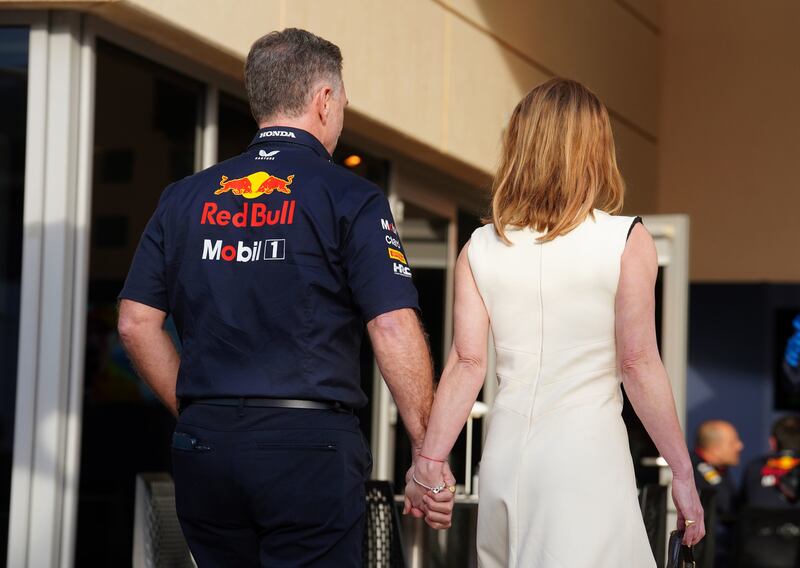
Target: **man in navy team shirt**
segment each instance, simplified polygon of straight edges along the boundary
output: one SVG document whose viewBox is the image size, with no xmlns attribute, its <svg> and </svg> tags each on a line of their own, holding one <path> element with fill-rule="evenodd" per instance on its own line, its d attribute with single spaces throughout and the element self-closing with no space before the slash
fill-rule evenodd
<svg viewBox="0 0 800 568">
<path fill-rule="evenodd" d="M 364 484 L 372 468 L 369 451 L 352 410 L 368 403 L 360 385 L 359 351 L 365 324 L 379 365 L 416 449 L 421 445 L 432 401 L 431 358 L 418 317 L 417 292 L 387 201 L 380 189 L 330 161 L 341 131 L 347 99 L 341 77 L 341 54 L 337 46 L 304 30 L 290 29 L 268 34 L 255 42 L 246 60 L 245 79 L 251 107 L 260 129 L 245 153 L 168 186 L 143 234 L 120 298 L 119 336 L 141 376 L 178 419 L 172 450 L 178 516 L 198 566 L 360 566 L 365 513 Z M 442 491 L 422 510 L 412 510 L 435 528 L 449 527 L 453 501 L 452 491 Z M 166 317 L 172 314 L 181 340 L 180 355 L 162 328 Z M 447 470 L 445 483 L 452 488 L 454 481 Z"/>
</svg>

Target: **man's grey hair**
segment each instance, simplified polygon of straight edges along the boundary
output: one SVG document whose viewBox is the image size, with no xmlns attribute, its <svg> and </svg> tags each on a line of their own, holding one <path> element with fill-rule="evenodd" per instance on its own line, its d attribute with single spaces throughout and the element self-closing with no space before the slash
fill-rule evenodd
<svg viewBox="0 0 800 568">
<path fill-rule="evenodd" d="M 278 116 L 297 117 L 303 114 L 310 102 L 315 87 L 322 81 L 328 81 L 337 91 L 341 84 L 342 55 L 340 49 L 334 44 L 305 30 L 294 28 L 288 28 L 282 31 L 274 31 L 256 40 L 250 50 L 245 65 L 245 83 L 252 114 L 258 123 Z"/>
</svg>

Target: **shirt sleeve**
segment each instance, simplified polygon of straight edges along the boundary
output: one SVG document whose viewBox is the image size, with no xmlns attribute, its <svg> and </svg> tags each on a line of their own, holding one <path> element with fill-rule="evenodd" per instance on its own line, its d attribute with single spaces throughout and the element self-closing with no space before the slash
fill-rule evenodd
<svg viewBox="0 0 800 568">
<path fill-rule="evenodd" d="M 163 196 L 158 207 L 147 224 L 140 240 L 123 288 L 119 295 L 119 299 L 129 299 L 169 313 L 169 305 L 166 281 L 166 268 L 163 217 L 164 200 Z"/>
<path fill-rule="evenodd" d="M 412 274 L 387 200 L 383 194 L 375 189 L 351 219 L 344 243 L 344 262 L 348 283 L 355 302 L 366 322 L 384 313 L 403 308 L 419 309 L 417 291 L 412 281 Z"/>
</svg>

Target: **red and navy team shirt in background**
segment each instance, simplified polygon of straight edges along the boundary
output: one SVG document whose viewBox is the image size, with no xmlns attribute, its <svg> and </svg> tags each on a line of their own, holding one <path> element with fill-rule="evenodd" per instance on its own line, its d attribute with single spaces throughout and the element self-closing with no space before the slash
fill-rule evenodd
<svg viewBox="0 0 800 568">
<path fill-rule="evenodd" d="M 386 197 L 377 186 L 337 165 L 320 142 L 306 131 L 285 127 L 261 128 L 245 153 L 167 186 L 142 236 L 120 298 L 136 301 L 172 314 L 182 344 L 177 390 L 178 398 L 231 397 L 268 397 L 336 401 L 354 408 L 366 405 L 367 399 L 360 387 L 360 347 L 366 322 L 383 313 L 402 308 L 418 308 L 417 293 Z"/>
</svg>

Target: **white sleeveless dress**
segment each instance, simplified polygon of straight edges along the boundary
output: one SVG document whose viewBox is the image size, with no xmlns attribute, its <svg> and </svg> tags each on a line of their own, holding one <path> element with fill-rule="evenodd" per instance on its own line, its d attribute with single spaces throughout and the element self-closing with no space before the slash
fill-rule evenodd
<svg viewBox="0 0 800 568">
<path fill-rule="evenodd" d="M 616 359 L 615 328 L 615 301 L 623 249 L 635 218 L 596 213 L 566 235 L 540 245 L 535 239 L 541 234 L 529 229 L 506 231 L 513 247 L 502 242 L 490 224 L 474 231 L 468 253 L 472 273 L 489 314 L 496 353 L 496 366 L 499 388 L 489 419 L 480 473 L 477 543 L 480 567 L 557 568 L 655 567 L 640 511 L 626 428 L 621 415 L 623 401 Z"/>
</svg>

